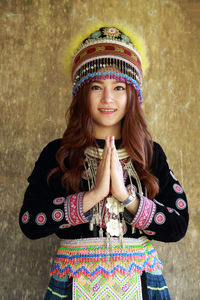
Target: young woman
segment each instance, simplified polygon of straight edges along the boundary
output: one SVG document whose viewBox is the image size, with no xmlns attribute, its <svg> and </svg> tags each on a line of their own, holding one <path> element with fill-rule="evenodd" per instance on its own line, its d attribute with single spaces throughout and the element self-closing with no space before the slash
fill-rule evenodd
<svg viewBox="0 0 200 300">
<path fill-rule="evenodd" d="M 117 28 L 103 27 L 93 33 L 81 43 L 72 60 L 73 98 L 67 114 L 68 119 L 67 128 L 62 138 L 49 143 L 43 150 L 30 177 L 20 214 L 20 226 L 25 235 L 33 240 L 55 233 L 62 241 L 51 270 L 51 280 L 44 299 L 171 299 L 162 274 L 162 264 L 150 241 L 153 239 L 164 242 L 176 242 L 185 235 L 188 223 L 188 211 L 185 193 L 169 167 L 164 153 L 160 145 L 151 140 L 141 108 L 142 96 L 141 92 L 142 76 L 141 58 L 130 38 Z"/>
</svg>

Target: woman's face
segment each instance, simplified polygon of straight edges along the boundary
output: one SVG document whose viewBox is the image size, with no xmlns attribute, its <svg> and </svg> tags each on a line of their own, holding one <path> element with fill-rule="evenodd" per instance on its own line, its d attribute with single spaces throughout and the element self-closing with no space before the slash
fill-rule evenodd
<svg viewBox="0 0 200 300">
<path fill-rule="evenodd" d="M 94 134 L 96 138 L 103 138 L 113 135 L 117 138 L 121 138 L 121 124 L 122 120 L 126 113 L 127 97 L 126 84 L 123 82 L 117 81 L 113 79 L 107 79 L 105 80 L 95 81 L 90 83 L 88 98 L 91 116 L 92 116 L 94 129 Z"/>
</svg>

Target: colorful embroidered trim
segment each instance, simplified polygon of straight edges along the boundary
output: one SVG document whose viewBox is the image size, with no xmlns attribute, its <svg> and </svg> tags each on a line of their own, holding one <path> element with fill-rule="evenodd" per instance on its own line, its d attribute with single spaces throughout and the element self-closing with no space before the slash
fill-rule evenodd
<svg viewBox="0 0 200 300">
<path fill-rule="evenodd" d="M 106 278 L 99 274 L 96 279 L 92 280 L 83 275 L 78 278 L 73 279 L 73 295 L 72 299 L 75 300 L 79 299 L 84 300 L 92 300 L 90 299 L 97 300 L 107 299 L 124 300 L 131 300 L 129 299 L 141 300 L 143 299 L 142 295 L 141 278 L 139 274 L 135 273 L 131 276 L 125 276 L 118 274 L 112 278 Z"/>
<path fill-rule="evenodd" d="M 118 238 L 112 238 L 112 246 L 108 249 L 106 245 L 106 238 L 92 238 L 76 240 L 66 240 L 61 242 L 61 246 L 58 250 L 56 257 L 51 270 L 51 275 L 57 274 L 61 278 L 67 274 L 71 277 L 75 278 L 83 274 L 88 278 L 96 278 L 100 273 L 103 277 L 107 278 L 115 276 L 116 274 L 131 275 L 135 272 L 142 274 L 143 271 L 154 271 L 158 269 L 162 269 L 162 264 L 158 256 L 156 251 L 146 237 L 142 237 L 138 239 L 128 238 L 123 238 L 123 248 L 119 243 Z"/>
<path fill-rule="evenodd" d="M 138 98 L 140 104 L 142 104 L 142 91 L 139 85 L 136 80 L 135 80 L 131 77 L 123 73 L 118 73 L 114 71 L 110 72 L 106 71 L 108 72 L 99 72 L 89 73 L 78 81 L 74 87 L 73 91 L 73 95 L 77 94 L 81 87 L 87 83 L 88 83 L 92 81 L 100 80 L 113 79 L 117 81 L 122 81 L 134 87 L 138 95 L 139 100 Z"/>
<path fill-rule="evenodd" d="M 66 198 L 64 206 L 65 212 L 65 218 L 67 222 L 71 225 L 77 225 L 85 223 L 88 223 L 89 221 L 85 216 L 83 212 L 83 198 L 85 193 L 84 192 L 80 192 L 69 196 Z"/>
<path fill-rule="evenodd" d="M 136 227 L 137 228 L 142 230 L 148 228 L 148 227 L 151 223 L 155 214 L 156 208 L 156 207 L 155 203 L 151 200 L 143 196 L 139 195 L 140 199 L 140 202 L 138 210 L 133 220 L 130 224 L 131 225 Z"/>
</svg>

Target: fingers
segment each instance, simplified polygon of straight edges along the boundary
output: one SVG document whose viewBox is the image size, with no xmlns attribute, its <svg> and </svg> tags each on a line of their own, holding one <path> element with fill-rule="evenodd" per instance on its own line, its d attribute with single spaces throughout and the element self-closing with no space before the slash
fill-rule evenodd
<svg viewBox="0 0 200 300">
<path fill-rule="evenodd" d="M 110 142 L 111 148 L 115 148 L 115 137 L 113 136 L 110 137 Z"/>
<path fill-rule="evenodd" d="M 98 167 L 96 181 L 95 188 L 94 188 L 98 196 L 99 194 L 101 198 L 102 199 L 108 195 L 110 191 L 110 170 L 111 158 L 111 154 L 110 139 L 108 136 L 105 141 L 105 145 L 103 153 L 102 158 Z"/>
<path fill-rule="evenodd" d="M 107 167 L 109 164 L 109 160 L 113 162 L 119 162 L 118 156 L 115 145 L 115 137 L 113 136 L 109 137 L 108 135 L 105 140 L 105 146 L 103 151 L 101 164 L 102 164 L 104 167 L 106 163 Z"/>
<path fill-rule="evenodd" d="M 104 160 L 104 167 L 106 172 L 109 172 L 110 175 L 110 171 L 111 159 L 111 148 L 109 147 L 107 151 L 107 154 Z"/>
<path fill-rule="evenodd" d="M 110 146 L 110 139 L 109 141 L 110 137 L 106 137 L 105 142 L 105 144 L 102 156 L 102 160 L 105 161 L 108 151 L 108 150 Z"/>
<path fill-rule="evenodd" d="M 111 159 L 112 163 L 120 162 L 119 161 L 118 156 L 115 144 L 115 138 L 113 135 L 111 138 L 110 144 L 111 142 L 111 150 L 112 148 Z"/>
<path fill-rule="evenodd" d="M 111 180 L 111 184 L 110 188 L 111 192 L 119 201 L 124 200 L 126 197 L 127 192 L 126 189 L 124 182 L 122 165 L 121 164 L 118 155 L 115 145 L 115 141 L 113 136 L 111 139 L 111 150 L 112 148 L 111 157 L 111 167 L 110 165 L 111 173 L 110 172 Z M 125 194 L 125 198 L 124 197 Z"/>
<path fill-rule="evenodd" d="M 105 152 L 103 156 L 103 160 L 105 169 L 106 171 L 110 170 L 110 164 L 111 154 L 110 141 L 110 137 L 108 137 L 110 136 L 106 137 L 104 150 Z"/>
</svg>

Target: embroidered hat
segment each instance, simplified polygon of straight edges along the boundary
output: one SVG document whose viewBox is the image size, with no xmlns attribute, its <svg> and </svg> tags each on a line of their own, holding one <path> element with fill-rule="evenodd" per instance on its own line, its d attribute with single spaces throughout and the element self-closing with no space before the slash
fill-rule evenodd
<svg viewBox="0 0 200 300">
<path fill-rule="evenodd" d="M 86 83 L 97 80 L 113 79 L 122 81 L 134 87 L 137 93 L 139 102 L 142 103 L 142 89 L 141 91 L 143 75 L 141 57 L 131 39 L 116 27 L 102 27 L 91 34 L 85 39 L 82 42 L 72 58 L 72 71 L 73 95 L 76 95 L 82 86 Z"/>
</svg>

